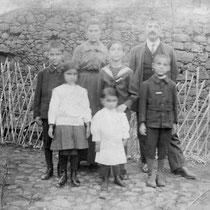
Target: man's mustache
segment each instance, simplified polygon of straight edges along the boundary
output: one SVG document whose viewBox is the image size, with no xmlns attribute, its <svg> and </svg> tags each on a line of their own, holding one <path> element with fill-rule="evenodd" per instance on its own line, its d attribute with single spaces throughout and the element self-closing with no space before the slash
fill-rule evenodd
<svg viewBox="0 0 210 210">
<path fill-rule="evenodd" d="M 157 34 L 153 31 L 148 34 L 152 35 L 156 35 Z"/>
</svg>

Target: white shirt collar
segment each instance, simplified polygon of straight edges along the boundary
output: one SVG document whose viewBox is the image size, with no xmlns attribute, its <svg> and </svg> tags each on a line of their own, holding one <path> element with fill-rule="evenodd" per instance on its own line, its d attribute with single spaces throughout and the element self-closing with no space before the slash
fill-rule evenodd
<svg viewBox="0 0 210 210">
<path fill-rule="evenodd" d="M 154 46 L 155 51 L 156 51 L 160 43 L 160 39 L 156 40 L 158 41 L 152 42 L 151 42 L 148 38 L 146 42 L 148 47 L 151 52 L 153 44 Z"/>
</svg>

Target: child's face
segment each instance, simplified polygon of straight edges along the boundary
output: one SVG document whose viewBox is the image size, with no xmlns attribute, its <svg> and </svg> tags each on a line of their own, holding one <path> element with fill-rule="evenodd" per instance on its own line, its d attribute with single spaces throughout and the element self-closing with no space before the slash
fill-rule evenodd
<svg viewBox="0 0 210 210">
<path fill-rule="evenodd" d="M 167 75 L 166 74 L 170 69 L 170 65 L 168 59 L 164 58 L 158 58 L 158 59 L 154 61 L 153 66 L 154 72 L 155 70 L 156 75 L 161 76 Z"/>
<path fill-rule="evenodd" d="M 151 21 L 147 23 L 146 28 L 146 35 L 149 40 L 153 41 L 157 40 L 160 36 L 160 25 L 155 21 Z"/>
<path fill-rule="evenodd" d="M 64 72 L 64 79 L 66 82 L 67 83 L 71 85 L 77 84 L 76 83 L 78 79 L 78 73 L 76 69 L 70 69 Z"/>
<path fill-rule="evenodd" d="M 92 42 L 96 42 L 99 41 L 101 35 L 101 31 L 99 25 L 91 25 L 88 27 L 87 34 L 88 40 Z"/>
<path fill-rule="evenodd" d="M 123 57 L 125 53 L 124 53 L 122 45 L 118 44 L 120 43 L 116 43 L 112 45 L 109 50 L 109 55 L 111 60 L 116 61 L 122 60 Z"/>
<path fill-rule="evenodd" d="M 63 55 L 62 51 L 60 49 L 56 48 L 51 48 L 48 53 L 49 62 L 55 66 L 57 66 L 61 64 L 62 63 Z"/>
<path fill-rule="evenodd" d="M 105 108 L 110 109 L 115 109 L 117 106 L 118 102 L 118 98 L 115 96 L 111 96 L 107 95 L 106 97 L 102 99 L 102 103 Z"/>
</svg>

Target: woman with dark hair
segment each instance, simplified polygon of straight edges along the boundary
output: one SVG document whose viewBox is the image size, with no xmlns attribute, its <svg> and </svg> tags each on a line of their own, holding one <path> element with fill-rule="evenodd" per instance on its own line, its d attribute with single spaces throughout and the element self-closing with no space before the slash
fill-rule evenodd
<svg viewBox="0 0 210 210">
<path fill-rule="evenodd" d="M 100 40 L 101 34 L 100 22 L 96 19 L 91 19 L 87 24 L 87 38 L 89 39 L 75 49 L 73 57 L 73 61 L 78 65 L 80 76 L 79 81 L 79 85 L 87 89 L 90 102 L 90 106 L 92 111 L 92 116 L 98 111 L 99 103 L 99 96 L 97 88 L 99 70 L 106 64 L 107 56 L 107 49 Z M 89 147 L 87 157 L 87 161 L 90 165 L 91 170 L 96 168 L 95 159 L 95 142 L 92 142 L 92 136 L 90 136 L 89 141 Z M 86 159 L 85 157 L 81 157 L 82 159 Z"/>
</svg>

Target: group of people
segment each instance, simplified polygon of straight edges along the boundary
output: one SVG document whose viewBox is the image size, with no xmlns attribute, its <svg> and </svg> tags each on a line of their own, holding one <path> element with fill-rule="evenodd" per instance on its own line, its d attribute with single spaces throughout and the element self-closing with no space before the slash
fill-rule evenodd
<svg viewBox="0 0 210 210">
<path fill-rule="evenodd" d="M 49 66 L 38 73 L 37 85 L 34 100 L 34 116 L 37 122 L 43 126 L 44 151 L 47 169 L 41 179 L 46 180 L 53 176 L 53 164 L 52 151 L 59 151 L 58 170 L 59 181 L 56 186 L 63 187 L 67 181 L 67 163 L 70 158 L 71 170 L 71 182 L 73 186 L 79 186 L 80 182 L 77 176 L 78 165 L 81 160 L 87 160 L 91 171 L 100 167 L 100 177 L 102 178 L 101 189 L 107 191 L 111 168 L 114 175 L 114 183 L 123 187 L 127 186 L 124 180 L 129 177 L 125 168 L 126 158 L 126 147 L 129 136 L 131 111 L 136 112 L 138 128 L 137 133 L 139 139 L 142 171 L 149 174 L 146 182 L 148 187 L 164 187 L 166 183 L 163 174 L 163 170 L 166 157 L 168 157 L 170 168 L 173 173 L 189 179 L 195 179 L 195 175 L 189 172 L 184 166 L 184 158 L 180 145 L 180 141 L 176 133 L 177 129 L 177 98 L 175 82 L 178 70 L 175 53 L 172 47 L 160 41 L 160 25 L 157 19 L 152 18 L 144 25 L 147 38 L 146 42 L 133 48 L 130 54 L 129 68 L 122 63 L 125 52 L 123 43 L 119 40 L 113 40 L 106 48 L 100 40 L 101 31 L 100 22 L 96 19 L 90 20 L 87 25 L 87 36 L 88 40 L 76 48 L 71 61 L 63 61 L 63 53 L 64 47 L 60 41 L 49 42 L 48 49 Z M 156 150 L 158 157 L 157 173 L 155 169 Z"/>
</svg>

